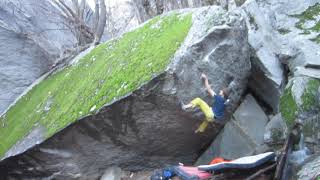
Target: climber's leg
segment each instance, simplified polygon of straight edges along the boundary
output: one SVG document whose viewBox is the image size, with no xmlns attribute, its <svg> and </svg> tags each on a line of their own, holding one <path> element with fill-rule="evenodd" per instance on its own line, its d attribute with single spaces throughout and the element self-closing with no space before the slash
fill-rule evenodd
<svg viewBox="0 0 320 180">
<path fill-rule="evenodd" d="M 206 118 L 208 121 L 212 121 L 214 116 L 212 110 L 208 104 L 206 102 L 199 98 L 197 98 L 193 99 L 189 104 L 183 106 L 184 109 L 191 108 L 199 107 L 203 113 L 204 113 Z"/>
</svg>

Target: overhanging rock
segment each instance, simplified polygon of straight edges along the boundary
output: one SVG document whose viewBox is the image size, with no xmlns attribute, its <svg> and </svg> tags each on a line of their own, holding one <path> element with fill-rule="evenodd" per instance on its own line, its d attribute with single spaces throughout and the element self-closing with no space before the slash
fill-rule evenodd
<svg viewBox="0 0 320 180">
<path fill-rule="evenodd" d="M 232 87 L 230 96 L 233 108 L 236 104 L 245 89 L 250 70 L 249 51 L 246 25 L 241 15 L 237 13 L 228 13 L 220 7 L 213 6 L 204 8 L 179 11 L 172 13 L 192 13 L 192 25 L 184 41 L 171 60 L 165 71 L 133 92 L 109 105 L 103 107 L 94 115 L 88 116 L 70 125 L 41 144 L 20 155 L 3 160 L 0 164 L 0 172 L 3 177 L 13 176 L 18 177 L 22 175 L 29 178 L 46 177 L 61 179 L 77 178 L 82 179 L 91 179 L 101 175 L 106 167 L 115 165 L 127 170 L 138 170 L 158 167 L 167 164 L 181 162 L 192 163 L 203 149 L 208 146 L 217 133 L 217 129 L 208 129 L 204 135 L 197 135 L 193 133 L 199 120 L 190 113 L 181 111 L 179 103 L 182 99 L 185 103 L 196 97 L 200 97 L 212 103 L 207 95 L 199 76 L 202 72 L 206 73 L 215 91 L 228 86 Z"/>
</svg>

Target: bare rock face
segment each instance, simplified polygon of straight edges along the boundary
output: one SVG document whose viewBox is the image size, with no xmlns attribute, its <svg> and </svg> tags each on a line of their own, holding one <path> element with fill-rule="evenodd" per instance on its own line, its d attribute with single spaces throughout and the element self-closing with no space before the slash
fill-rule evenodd
<svg viewBox="0 0 320 180">
<path fill-rule="evenodd" d="M 0 93 L 0 113 L 6 109 L 14 100 L 17 97 L 36 79 L 48 70 L 51 63 L 48 54 L 45 52 L 31 40 L 25 37 L 22 37 L 15 33 L 11 31 L 4 29 L 0 28 Z"/>
<path fill-rule="evenodd" d="M 284 83 L 284 73 L 280 62 L 277 57 L 280 48 L 278 47 L 280 46 L 274 30 L 269 19 L 265 17 L 265 14 L 262 10 L 263 6 L 256 1 L 252 0 L 253 1 L 247 1 L 242 7 L 244 14 L 246 14 L 246 18 L 249 31 L 249 41 L 251 49 L 252 72 L 253 76 L 251 76 L 250 81 L 250 88 L 275 111 L 279 110 L 278 109 L 279 99 L 281 93 L 281 89 Z"/>
<path fill-rule="evenodd" d="M 220 7 L 213 6 L 199 9 L 185 10 L 180 12 L 193 12 L 192 26 L 184 42 L 172 59 L 166 71 L 126 97 L 102 108 L 96 115 L 89 116 L 71 125 L 41 144 L 20 155 L 3 160 L 0 164 L 0 172 L 2 177 L 31 178 L 41 178 L 46 177 L 56 179 L 94 179 L 99 178 L 107 167 L 118 166 L 125 170 L 139 170 L 155 168 L 174 163 L 182 162 L 188 164 L 193 163 L 199 155 L 211 142 L 219 130 L 218 126 L 208 128 L 204 134 L 197 135 L 193 133 L 202 118 L 193 116 L 194 113 L 182 111 L 179 104 L 181 100 L 186 103 L 196 97 L 201 97 L 211 104 L 211 100 L 206 93 L 200 78 L 202 72 L 206 73 L 215 92 L 224 87 L 231 87 L 231 110 L 235 107 L 245 89 L 251 66 L 249 58 L 249 49 L 245 21 L 239 12 L 227 12 Z"/>
<path fill-rule="evenodd" d="M 32 0 L 21 1 L 15 0 L 4 0 L 0 2 L 0 66 L 0 114 L 34 81 L 44 73 L 48 71 L 55 58 L 62 54 L 65 49 L 72 46 L 76 41 L 71 32 L 66 29 L 63 24 L 65 23 L 60 17 L 56 8 L 47 0 L 42 1 Z"/>
</svg>

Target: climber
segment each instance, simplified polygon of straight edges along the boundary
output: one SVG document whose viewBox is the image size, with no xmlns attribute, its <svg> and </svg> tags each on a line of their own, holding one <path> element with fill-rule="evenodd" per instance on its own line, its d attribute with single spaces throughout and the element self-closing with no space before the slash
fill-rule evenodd
<svg viewBox="0 0 320 180">
<path fill-rule="evenodd" d="M 193 99 L 190 103 L 185 105 L 182 102 L 182 109 L 185 110 L 191 108 L 199 107 L 201 110 L 205 115 L 205 119 L 198 128 L 195 132 L 196 133 L 200 132 L 204 132 L 207 127 L 209 123 L 214 121 L 214 119 L 218 120 L 222 118 L 223 118 L 226 104 L 229 102 L 228 97 L 228 89 L 226 88 L 220 90 L 219 94 L 216 94 L 211 88 L 209 84 L 208 79 L 206 75 L 202 73 L 201 75 L 201 79 L 203 79 L 205 87 L 208 92 L 210 96 L 212 96 L 214 101 L 213 106 L 214 107 L 210 107 L 206 102 L 199 98 L 197 98 Z"/>
</svg>

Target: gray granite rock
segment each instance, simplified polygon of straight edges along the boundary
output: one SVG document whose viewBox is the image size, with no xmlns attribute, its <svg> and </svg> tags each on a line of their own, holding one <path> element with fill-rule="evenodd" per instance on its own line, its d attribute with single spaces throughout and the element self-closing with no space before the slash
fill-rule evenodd
<svg viewBox="0 0 320 180">
<path fill-rule="evenodd" d="M 61 54 L 63 54 L 64 50 L 71 47 L 75 44 L 76 40 L 70 31 L 64 29 L 67 28 L 63 25 L 64 21 L 59 15 L 58 10 L 53 6 L 49 0 L 38 1 L 36 0 L 27 0 L 23 1 L 17 0 L 2 0 L 0 3 L 0 85 L 0 114 L 34 81 L 43 74 L 48 71 L 55 60 Z"/>
<path fill-rule="evenodd" d="M 241 8 L 246 16 L 246 20 L 248 28 L 248 37 L 251 49 L 251 59 L 253 68 L 252 69 L 252 75 L 249 82 L 249 87 L 276 112 L 278 109 L 279 98 L 281 93 L 281 88 L 283 85 L 285 79 L 284 79 L 282 66 L 280 62 L 277 57 L 277 54 L 279 54 L 280 45 L 278 40 L 277 35 L 271 24 L 270 20 L 263 11 L 264 6 L 260 5 L 257 1 L 253 0 L 248 0 Z"/>
<path fill-rule="evenodd" d="M 295 76 L 306 76 L 314 78 L 320 79 L 320 69 L 310 68 L 301 67 L 297 67 L 295 71 L 294 72 Z"/>
<path fill-rule="evenodd" d="M 320 53 L 320 46 L 311 39 L 315 38 L 320 32 L 307 30 L 307 25 L 314 27 L 315 22 L 311 23 L 307 19 L 302 27 L 306 27 L 303 29 L 297 25 L 300 21 L 297 16 L 308 10 L 318 2 L 317 0 L 310 0 L 306 1 L 302 0 L 293 1 L 287 0 L 268 0 L 264 1 L 252 0 L 248 0 L 241 8 L 246 16 L 249 33 L 249 42 L 252 49 L 252 57 L 251 55 L 253 74 L 249 82 L 250 88 L 276 112 L 278 111 L 279 97 L 285 84 L 284 74 L 281 63 L 285 64 L 292 73 L 318 78 L 318 72 Z M 302 33 L 306 31 L 310 31 L 309 33 Z M 314 14 L 315 18 L 318 15 Z"/>
<path fill-rule="evenodd" d="M 264 112 L 253 97 L 249 93 L 245 98 L 241 104 L 237 109 L 233 115 L 234 119 L 235 117 L 235 122 L 239 124 L 239 125 L 250 138 L 257 144 L 263 144 L 263 138 L 264 132 L 263 134 L 266 125 L 268 121 L 268 118 Z"/>
</svg>

